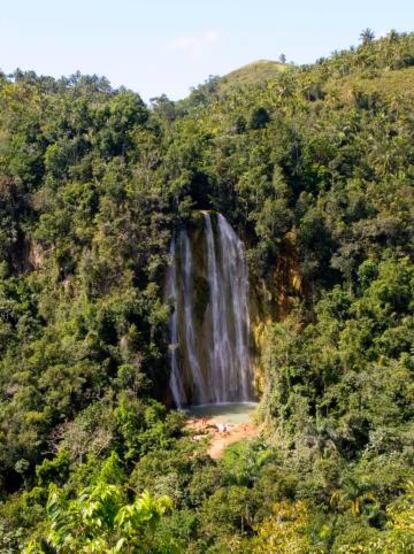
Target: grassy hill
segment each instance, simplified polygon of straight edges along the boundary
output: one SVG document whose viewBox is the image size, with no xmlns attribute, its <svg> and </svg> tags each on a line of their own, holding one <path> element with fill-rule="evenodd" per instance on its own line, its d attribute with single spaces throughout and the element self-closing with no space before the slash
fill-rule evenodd
<svg viewBox="0 0 414 554">
<path fill-rule="evenodd" d="M 175 106 L 184 108 L 184 112 L 190 107 L 198 107 L 207 105 L 214 99 L 218 97 L 236 94 L 241 90 L 252 90 L 256 87 L 270 82 L 275 83 L 280 75 L 293 66 L 269 60 L 258 60 L 234 70 L 223 76 L 211 76 L 204 82 L 193 88 L 189 96 L 178 102 Z"/>
<path fill-rule="evenodd" d="M 253 85 L 260 82 L 272 80 L 289 67 L 289 65 L 270 60 L 259 60 L 243 66 L 229 73 L 222 78 L 219 86 L 221 90 L 225 90 L 231 87 L 238 87 L 248 85 Z"/>
</svg>

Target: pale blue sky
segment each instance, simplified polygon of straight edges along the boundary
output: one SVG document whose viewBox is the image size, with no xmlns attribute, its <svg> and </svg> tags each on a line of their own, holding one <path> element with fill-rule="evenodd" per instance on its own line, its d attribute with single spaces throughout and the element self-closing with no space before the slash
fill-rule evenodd
<svg viewBox="0 0 414 554">
<path fill-rule="evenodd" d="M 394 28 L 400 31 L 412 31 L 414 22 L 414 0 L 348 0 L 343 2 L 323 0 L 237 0 L 110 0 L 0 0 L 0 68 L 7 73 L 18 67 L 56 76 L 67 75 L 79 70 L 84 73 L 94 73 L 107 76 L 114 86 L 124 85 L 140 93 L 145 100 L 164 93 L 175 99 L 187 95 L 190 86 L 203 82 L 210 74 L 224 74 L 242 65 L 258 59 L 277 59 L 281 52 L 297 63 L 308 63 L 335 50 L 358 44 L 359 31 L 370 26 L 378 36 Z"/>
</svg>

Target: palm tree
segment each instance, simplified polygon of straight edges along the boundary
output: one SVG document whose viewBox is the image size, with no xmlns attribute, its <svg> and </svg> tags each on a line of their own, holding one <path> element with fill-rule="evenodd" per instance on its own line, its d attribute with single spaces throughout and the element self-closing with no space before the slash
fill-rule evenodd
<svg viewBox="0 0 414 554">
<path fill-rule="evenodd" d="M 330 501 L 331 506 L 336 506 L 341 511 L 345 511 L 350 510 L 353 515 L 356 516 L 360 514 L 368 505 L 372 505 L 376 506 L 377 504 L 375 497 L 369 492 L 367 485 L 359 482 L 351 478 L 345 478 L 341 484 L 341 488 L 332 493 Z"/>
<path fill-rule="evenodd" d="M 363 30 L 360 35 L 360 39 L 364 45 L 365 45 L 371 42 L 375 39 L 375 35 L 373 31 L 369 28 L 367 28 Z"/>
</svg>

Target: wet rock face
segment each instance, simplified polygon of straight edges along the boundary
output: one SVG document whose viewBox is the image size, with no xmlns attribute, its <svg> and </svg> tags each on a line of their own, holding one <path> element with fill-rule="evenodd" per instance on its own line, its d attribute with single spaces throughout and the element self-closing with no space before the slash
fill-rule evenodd
<svg viewBox="0 0 414 554">
<path fill-rule="evenodd" d="M 252 369 L 250 355 L 250 328 L 248 298 L 249 294 L 249 284 L 243 244 L 221 214 L 202 212 L 191 228 L 181 230 L 172 242 L 170 252 L 171 262 L 167 278 L 166 296 L 172 307 L 170 326 L 171 390 L 176 406 L 192 404 L 250 400 L 254 397 Z"/>
</svg>

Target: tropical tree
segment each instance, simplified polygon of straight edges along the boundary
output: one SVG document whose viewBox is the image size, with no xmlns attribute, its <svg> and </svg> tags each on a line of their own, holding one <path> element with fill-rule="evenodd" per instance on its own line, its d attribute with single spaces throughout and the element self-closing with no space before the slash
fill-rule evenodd
<svg viewBox="0 0 414 554">
<path fill-rule="evenodd" d="M 375 39 L 375 35 L 371 28 L 367 28 L 363 30 L 360 35 L 360 39 L 364 45 L 369 43 L 373 41 Z"/>
<path fill-rule="evenodd" d="M 126 504 L 122 489 L 117 484 L 99 483 L 85 489 L 74 499 L 67 498 L 67 493 L 54 486 L 51 487 L 47 505 L 48 525 L 43 540 L 32 543 L 25 549 L 25 554 L 41 554 L 51 548 L 62 554 L 91 553 L 112 553 L 123 552 L 128 553 L 161 552 L 160 547 L 155 547 L 154 533 L 163 515 L 172 508 L 171 500 L 165 496 L 155 498 L 145 491 L 130 504 Z M 166 546 L 165 552 L 174 552 L 174 544 Z"/>
<path fill-rule="evenodd" d="M 280 554 L 317 554 L 322 551 L 312 546 L 308 531 L 310 522 L 309 509 L 305 502 L 299 501 L 295 502 L 283 501 L 273 505 L 273 515 L 265 520 L 257 529 L 257 537 L 254 541 L 253 550 L 254 554 L 262 554 L 273 552 Z"/>
</svg>

